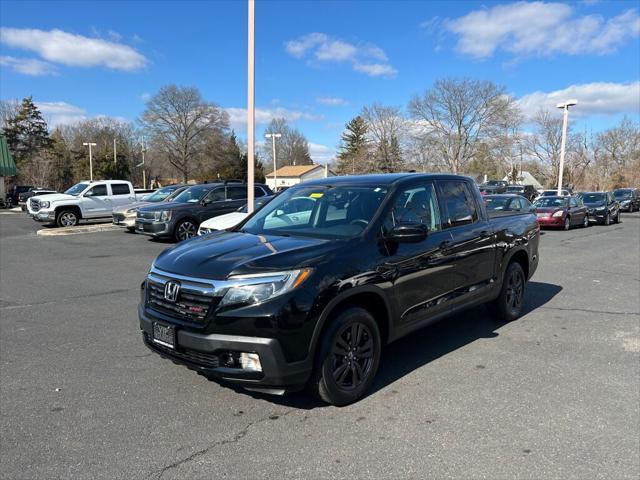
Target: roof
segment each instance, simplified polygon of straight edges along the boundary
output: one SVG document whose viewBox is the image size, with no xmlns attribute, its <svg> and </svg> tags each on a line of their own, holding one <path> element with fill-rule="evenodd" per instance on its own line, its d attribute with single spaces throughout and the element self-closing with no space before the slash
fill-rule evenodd
<svg viewBox="0 0 640 480">
<path fill-rule="evenodd" d="M 320 185 L 390 185 L 405 180 L 423 179 L 428 180 L 438 179 L 443 180 L 464 178 L 468 181 L 474 181 L 467 176 L 441 173 L 391 173 L 389 174 L 375 174 L 361 175 L 339 176 L 317 179 L 306 181 L 301 185 L 307 186 Z"/>
<path fill-rule="evenodd" d="M 300 177 L 309 172 L 318 168 L 324 168 L 324 166 L 316 164 L 310 165 L 292 165 L 284 166 L 276 170 L 275 174 L 279 177 Z M 274 176 L 274 172 L 272 172 L 268 174 L 265 176 L 270 178 Z"/>
<path fill-rule="evenodd" d="M 6 138 L 4 135 L 0 135 L 0 177 L 6 177 L 15 176 L 17 172 L 16 171 L 16 166 L 13 160 L 7 144 Z"/>
</svg>

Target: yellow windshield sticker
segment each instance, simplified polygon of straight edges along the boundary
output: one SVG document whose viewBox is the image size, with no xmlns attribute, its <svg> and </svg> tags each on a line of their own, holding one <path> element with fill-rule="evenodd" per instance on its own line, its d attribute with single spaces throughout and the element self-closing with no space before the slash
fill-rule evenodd
<svg viewBox="0 0 640 480">
<path fill-rule="evenodd" d="M 323 195 L 322 191 L 317 193 L 312 193 L 308 196 L 311 198 L 321 198 Z"/>
</svg>

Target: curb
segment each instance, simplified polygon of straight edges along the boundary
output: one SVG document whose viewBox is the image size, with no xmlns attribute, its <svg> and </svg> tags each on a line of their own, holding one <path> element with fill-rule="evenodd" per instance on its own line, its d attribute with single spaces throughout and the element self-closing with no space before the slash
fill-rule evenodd
<svg viewBox="0 0 640 480">
<path fill-rule="evenodd" d="M 93 225 L 70 227 L 43 229 L 36 231 L 37 236 L 61 236 L 81 234 L 91 233 L 107 231 L 121 230 L 121 227 L 110 224 L 101 224 L 97 225 Z"/>
</svg>

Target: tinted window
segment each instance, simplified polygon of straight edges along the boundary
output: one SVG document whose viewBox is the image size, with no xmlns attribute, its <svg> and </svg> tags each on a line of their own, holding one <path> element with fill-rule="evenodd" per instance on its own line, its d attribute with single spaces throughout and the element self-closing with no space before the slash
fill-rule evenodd
<svg viewBox="0 0 640 480">
<path fill-rule="evenodd" d="M 91 196 L 107 196 L 107 186 L 105 185 L 97 185 L 95 186 L 88 191 L 91 192 Z"/>
<path fill-rule="evenodd" d="M 184 190 L 174 198 L 174 201 L 178 203 L 196 203 L 202 199 L 211 189 L 211 187 L 207 185 L 197 185 L 195 186 L 189 187 Z"/>
<path fill-rule="evenodd" d="M 439 182 L 440 194 L 440 203 L 443 208 L 444 218 L 443 226 L 452 227 L 473 223 L 478 220 L 478 214 L 475 202 L 473 197 L 465 182 L 457 181 L 445 181 Z"/>
<path fill-rule="evenodd" d="M 234 186 L 229 186 L 231 187 L 227 187 L 227 199 L 236 200 L 242 199 L 246 199 L 247 197 L 247 189 L 246 187 Z"/>
<path fill-rule="evenodd" d="M 428 184 L 407 189 L 399 193 L 388 216 L 385 221 L 384 229 L 388 232 L 394 227 L 405 224 L 413 224 L 417 223 L 425 225 L 431 231 L 441 230 L 440 217 L 435 190 L 432 184 Z"/>
<path fill-rule="evenodd" d="M 261 187 L 255 186 L 254 189 L 254 196 L 255 198 L 265 196 L 266 194 L 262 189 Z"/>
<path fill-rule="evenodd" d="M 571 198 L 570 201 L 570 206 L 573 207 L 577 207 L 578 205 L 578 203 L 576 199 L 575 198 Z"/>
<path fill-rule="evenodd" d="M 113 196 L 114 195 L 128 195 L 130 192 L 129 185 L 127 184 L 121 183 L 119 184 L 112 184 L 111 187 Z"/>
<path fill-rule="evenodd" d="M 224 187 L 220 187 L 213 190 L 206 196 L 206 201 L 211 202 L 215 202 L 224 201 L 225 199 L 225 191 Z"/>
</svg>

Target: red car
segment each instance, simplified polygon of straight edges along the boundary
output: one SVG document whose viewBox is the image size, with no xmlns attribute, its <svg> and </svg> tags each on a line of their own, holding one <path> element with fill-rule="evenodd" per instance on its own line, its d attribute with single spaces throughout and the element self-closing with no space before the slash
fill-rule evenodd
<svg viewBox="0 0 640 480">
<path fill-rule="evenodd" d="M 537 199 L 533 204 L 536 211 L 538 222 L 541 227 L 553 227 L 562 228 L 567 231 L 573 226 L 577 225 L 588 228 L 589 224 L 588 210 L 579 197 L 553 196 L 545 196 Z"/>
</svg>

